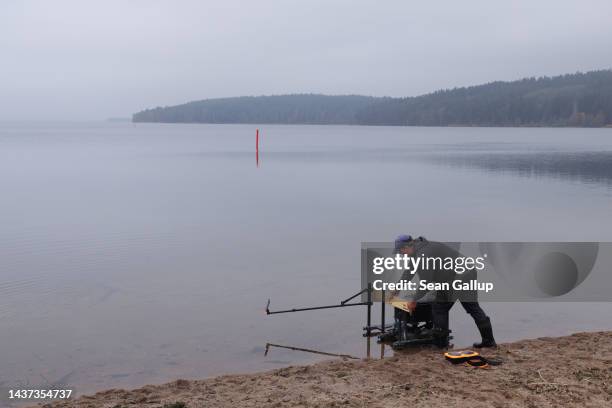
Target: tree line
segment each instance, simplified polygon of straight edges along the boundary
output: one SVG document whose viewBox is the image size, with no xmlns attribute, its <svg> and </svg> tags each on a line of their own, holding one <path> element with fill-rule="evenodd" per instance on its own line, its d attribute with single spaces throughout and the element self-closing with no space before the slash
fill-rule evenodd
<svg viewBox="0 0 612 408">
<path fill-rule="evenodd" d="M 333 124 L 431 126 L 575 126 L 596 127 L 612 125 L 612 69 L 550 77 L 528 78 L 515 81 L 498 81 L 476 86 L 441 90 L 428 94 L 414 97 L 398 98 L 351 95 L 334 96 L 317 94 L 305 94 L 207 99 L 175 106 L 159 107 L 142 111 L 133 115 L 132 122 L 205 123 L 264 123 L 287 124 Z"/>
</svg>

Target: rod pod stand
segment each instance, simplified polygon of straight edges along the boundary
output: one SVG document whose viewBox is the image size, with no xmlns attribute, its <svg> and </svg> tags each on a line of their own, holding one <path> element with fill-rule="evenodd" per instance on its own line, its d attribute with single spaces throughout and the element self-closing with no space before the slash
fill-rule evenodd
<svg viewBox="0 0 612 408">
<path fill-rule="evenodd" d="M 381 315 L 381 326 L 372 326 L 371 319 L 371 315 L 373 303 L 372 298 L 372 284 L 368 283 L 367 287 L 364 289 L 337 304 L 331 305 L 307 307 L 273 311 L 270 310 L 270 299 L 268 299 L 266 307 L 266 314 L 268 315 L 289 313 L 305 311 L 328 309 L 355 306 L 366 306 L 366 326 L 363 327 L 363 337 L 371 337 L 385 332 L 385 292 L 382 290 Z M 366 293 L 366 302 L 350 302 L 361 294 Z"/>
</svg>

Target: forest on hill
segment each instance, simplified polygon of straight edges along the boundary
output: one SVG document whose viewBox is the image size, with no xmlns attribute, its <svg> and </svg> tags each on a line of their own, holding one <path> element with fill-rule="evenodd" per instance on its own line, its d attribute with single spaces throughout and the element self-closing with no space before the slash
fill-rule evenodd
<svg viewBox="0 0 612 408">
<path fill-rule="evenodd" d="M 335 96 L 315 94 L 305 94 L 207 99 L 169 107 L 159 107 L 142 111 L 133 115 L 132 122 L 202 123 L 334 124 L 420 126 L 573 126 L 596 127 L 612 125 L 612 69 L 582 73 L 569 74 L 552 77 L 527 78 L 515 81 L 497 81 L 481 85 L 441 90 L 422 96 L 399 98 L 347 95 Z"/>
<path fill-rule="evenodd" d="M 228 98 L 209 99 L 168 107 L 160 107 L 140 112 L 133 115 L 133 122 L 205 123 L 266 123 L 289 124 L 354 124 L 356 120 L 356 113 L 361 112 L 381 98 L 353 95 L 343 96 L 331 96 L 316 94 L 294 94 L 292 95 L 264 96 L 248 96 Z"/>
</svg>

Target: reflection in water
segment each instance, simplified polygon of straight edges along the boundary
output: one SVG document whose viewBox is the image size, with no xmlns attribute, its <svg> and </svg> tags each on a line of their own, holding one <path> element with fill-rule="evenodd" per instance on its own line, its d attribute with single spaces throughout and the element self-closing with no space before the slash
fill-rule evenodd
<svg viewBox="0 0 612 408">
<path fill-rule="evenodd" d="M 457 167 L 480 169 L 488 172 L 507 173 L 529 177 L 546 177 L 580 182 L 590 184 L 604 184 L 612 187 L 612 151 L 577 151 L 573 152 L 540 148 L 534 148 L 529 152 L 521 151 L 512 144 L 499 144 L 492 146 L 419 145 L 393 148 L 370 148 L 366 149 L 348 148 L 337 150 L 269 151 L 258 154 L 268 161 L 307 162 L 320 162 L 341 163 L 345 162 L 406 163 L 420 161 Z M 188 154 L 191 156 L 212 159 L 244 159 L 252 154 L 248 151 L 209 151 Z"/>
<path fill-rule="evenodd" d="M 604 184 L 608 187 L 612 186 L 612 152 L 607 151 L 601 152 L 592 152 L 547 152 L 525 153 L 471 153 L 430 156 L 429 160 L 442 164 L 459 167 L 480 169 L 490 172 L 496 172 L 509 173 L 529 177 L 548 177 L 581 182 L 591 184 Z"/>
<path fill-rule="evenodd" d="M 360 358 L 347 354 L 330 353 L 318 350 L 311 349 L 292 346 L 288 346 L 271 343 L 266 343 L 265 349 L 264 356 L 267 356 L 269 352 L 272 347 L 287 349 L 294 351 L 298 351 L 316 354 L 322 355 L 329 356 L 339 357 L 345 359 L 358 359 Z"/>
<path fill-rule="evenodd" d="M 361 359 L 361 358 L 349 354 L 333 353 L 307 348 L 293 346 L 289 346 L 271 343 L 266 343 L 264 355 L 267 357 L 271 348 L 277 348 L 315 354 L 324 356 L 337 357 L 344 359 Z M 366 351 L 365 356 L 367 359 L 376 358 L 371 352 L 373 339 L 372 337 L 365 337 L 366 347 Z M 378 358 L 382 359 L 386 356 L 387 347 L 390 350 L 389 355 L 393 355 L 393 351 L 388 344 L 381 343 L 377 344 L 379 348 L 379 353 Z M 418 348 L 419 350 L 423 348 Z"/>
</svg>

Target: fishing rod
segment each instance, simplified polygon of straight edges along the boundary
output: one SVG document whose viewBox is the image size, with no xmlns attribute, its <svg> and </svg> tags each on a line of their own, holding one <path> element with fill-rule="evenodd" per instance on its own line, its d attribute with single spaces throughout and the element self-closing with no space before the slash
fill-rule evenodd
<svg viewBox="0 0 612 408">
<path fill-rule="evenodd" d="M 372 298 L 372 284 L 368 283 L 367 287 L 364 289 L 337 304 L 320 306 L 315 306 L 273 311 L 270 310 L 270 299 L 268 299 L 266 307 L 266 314 L 268 315 L 290 313 L 297 312 L 346 307 L 355 306 L 367 306 L 366 314 L 366 326 L 363 327 L 363 337 L 369 337 L 385 333 L 385 291 L 381 290 L 381 322 L 380 326 L 373 326 L 371 323 L 371 315 L 373 303 Z M 366 302 L 350 302 L 354 299 L 366 292 Z"/>
</svg>

